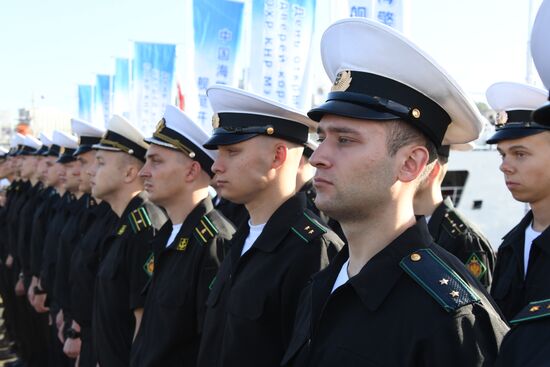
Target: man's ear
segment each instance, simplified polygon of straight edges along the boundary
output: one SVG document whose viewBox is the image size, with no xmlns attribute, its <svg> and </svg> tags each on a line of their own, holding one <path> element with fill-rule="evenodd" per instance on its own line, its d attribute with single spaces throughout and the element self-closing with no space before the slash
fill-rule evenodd
<svg viewBox="0 0 550 367">
<path fill-rule="evenodd" d="M 202 171 L 202 169 L 200 163 L 196 161 L 192 161 L 187 170 L 187 174 L 185 175 L 185 179 L 188 183 L 189 182 L 196 180 L 200 175 Z"/>
<path fill-rule="evenodd" d="M 402 161 L 401 168 L 399 166 L 398 179 L 403 182 L 410 182 L 414 180 L 421 175 L 427 164 L 429 159 L 429 154 L 427 149 L 422 146 L 417 145 L 415 146 L 411 146 L 403 150 L 404 158 Z"/>
<path fill-rule="evenodd" d="M 276 169 L 282 166 L 285 162 L 287 158 L 288 152 L 288 147 L 283 143 L 279 143 L 279 142 L 275 144 L 274 148 L 274 152 L 272 164 L 272 169 Z"/>
<path fill-rule="evenodd" d="M 141 169 L 141 167 L 135 164 L 128 164 L 122 168 L 122 171 L 125 183 L 130 183 L 134 181 L 138 178 L 139 178 L 139 173 Z"/>
</svg>

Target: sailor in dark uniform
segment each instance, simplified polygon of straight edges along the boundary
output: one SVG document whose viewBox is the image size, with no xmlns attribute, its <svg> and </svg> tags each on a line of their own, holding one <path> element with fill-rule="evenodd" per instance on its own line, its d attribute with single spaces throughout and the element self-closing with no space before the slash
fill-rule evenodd
<svg viewBox="0 0 550 367">
<path fill-rule="evenodd" d="M 277 103 L 241 90 L 222 86 L 215 86 L 206 91 L 215 112 L 213 123 L 215 129 L 212 136 L 204 146 L 208 149 L 218 149 L 218 155 L 212 167 L 221 196 L 245 205 L 250 215 L 248 226 L 240 227 L 231 243 L 231 249 L 224 259 L 210 292 L 197 365 L 207 367 L 221 366 L 262 367 L 278 366 L 289 342 L 299 295 L 311 275 L 328 265 L 331 258 L 342 246 L 341 240 L 323 224 L 317 216 L 307 208 L 306 198 L 303 193 L 296 193 L 296 176 L 299 163 L 312 121 L 300 113 Z"/>
<path fill-rule="evenodd" d="M 533 297 L 511 320 L 512 328 L 503 341 L 496 367 L 535 367 L 548 365 L 550 358 L 550 299 L 548 269 L 550 262 L 550 237 L 548 237 L 548 226 L 541 235 L 533 241 L 528 262 L 525 288 L 530 288 L 525 294 Z M 538 72 L 546 88 L 550 91 L 550 46 L 548 42 L 548 34 L 550 30 L 550 1 L 546 0 L 542 4 L 539 10 L 532 29 L 531 40 L 531 52 Z M 550 126 L 550 102 L 532 112 L 531 120 L 538 126 Z M 537 155 L 541 154 L 536 163 L 542 167 L 542 172 L 547 172 L 546 162 L 549 153 L 550 129 L 534 136 L 547 135 L 542 150 L 533 154 Z M 538 205 L 532 205 L 533 215 L 533 225 L 539 215 L 546 217 L 550 211 Z M 537 179 L 537 185 L 546 185 L 543 181 Z M 527 145 L 527 149 L 536 149 L 536 146 Z M 521 253 L 514 252 L 516 257 L 521 257 Z M 539 299 L 534 298 L 534 292 L 538 294 Z M 539 290 L 533 291 L 537 286 Z"/>
<path fill-rule="evenodd" d="M 140 325 L 145 299 L 142 290 L 152 274 L 154 263 L 150 241 L 166 221 L 165 214 L 147 199 L 139 173 L 143 165 L 148 145 L 144 141 L 144 135 L 127 120 L 115 114 L 107 124 L 107 132 L 98 145 L 93 146 L 96 150 L 96 164 L 91 171 L 92 181 L 92 195 L 109 203 L 118 217 L 118 221 L 114 229 L 103 243 L 105 253 L 99 266 L 95 287 L 92 329 L 94 350 L 99 365 L 103 367 L 127 367 L 130 362 L 130 348 Z"/>
<path fill-rule="evenodd" d="M 165 209 L 170 220 L 163 226 L 153 241 L 154 259 L 155 266 L 153 276 L 146 289 L 147 295 L 141 327 L 132 348 L 131 366 L 138 367 L 175 366 L 195 366 L 196 362 L 209 289 L 223 257 L 223 252 L 235 229 L 230 222 L 214 209 L 207 189 L 213 174 L 211 169 L 216 153 L 202 148 L 209 136 L 177 107 L 169 105 L 151 138 L 145 140 L 151 144 L 147 152 L 147 161 L 140 173 L 151 201 Z"/>
<path fill-rule="evenodd" d="M 425 216 L 428 223 L 428 228 L 435 242 L 462 261 L 470 272 L 476 278 L 488 289 L 491 283 L 496 257 L 491 245 L 480 229 L 466 219 L 454 206 L 450 198 L 443 198 L 441 185 L 446 174 L 450 150 L 461 150 L 472 149 L 468 144 L 445 146 L 437 148 L 437 158 L 432 170 L 420 184 L 415 195 L 414 204 L 415 214 Z"/>
<path fill-rule="evenodd" d="M 414 218 L 413 199 L 417 185 L 437 157 L 436 147 L 442 143 L 464 143 L 477 138 L 481 129 L 481 117 L 475 106 L 448 75 L 401 35 L 391 28 L 372 20 L 353 18 L 337 22 L 326 29 L 321 42 L 321 52 L 325 69 L 334 85 L 326 103 L 307 113 L 313 119 L 319 121 L 318 133 L 321 143 L 310 159 L 317 170 L 313 183 L 317 189 L 316 206 L 342 225 L 348 244 L 327 268 L 315 276 L 302 295 L 292 340 L 281 364 L 289 366 L 488 366 L 494 363 L 500 343 L 508 328 L 482 286 L 464 267 L 458 259 L 434 243 L 423 217 Z"/>
<path fill-rule="evenodd" d="M 550 284 L 548 277 L 548 269 L 550 265 L 550 236 L 549 221 L 550 206 L 546 201 L 550 202 L 550 177 L 547 173 L 547 156 L 544 149 L 550 150 L 550 125 L 533 122 L 530 113 L 545 102 L 547 96 L 546 91 L 528 85 L 506 82 L 492 84 L 487 91 L 487 99 L 492 108 L 499 112 L 498 119 L 499 125 L 495 133 L 486 143 L 497 144 L 497 148 L 502 157 L 500 169 L 503 173 L 505 182 L 513 197 L 519 201 L 529 203 L 531 209 L 516 227 L 509 231 L 504 237 L 502 243 L 499 247 L 491 294 L 508 320 L 514 318 L 516 314 L 530 302 L 550 298 Z"/>
</svg>

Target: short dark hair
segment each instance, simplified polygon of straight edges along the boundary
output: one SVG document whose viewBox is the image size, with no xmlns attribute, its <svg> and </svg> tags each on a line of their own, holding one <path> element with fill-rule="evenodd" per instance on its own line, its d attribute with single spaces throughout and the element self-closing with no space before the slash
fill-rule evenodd
<svg viewBox="0 0 550 367">
<path fill-rule="evenodd" d="M 436 145 L 430 140 L 419 130 L 410 124 L 402 120 L 391 120 L 383 123 L 387 128 L 387 135 L 386 140 L 387 150 L 390 156 L 394 156 L 398 150 L 407 145 L 414 143 L 424 146 L 428 150 L 429 156 L 428 164 L 434 161 L 438 158 Z"/>
</svg>

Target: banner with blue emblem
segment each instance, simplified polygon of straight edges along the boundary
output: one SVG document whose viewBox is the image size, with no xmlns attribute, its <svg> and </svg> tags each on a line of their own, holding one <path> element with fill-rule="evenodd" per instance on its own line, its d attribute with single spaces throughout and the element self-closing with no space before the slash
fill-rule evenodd
<svg viewBox="0 0 550 367">
<path fill-rule="evenodd" d="M 237 68 L 237 55 L 239 54 L 241 42 L 240 38 L 243 14 L 244 3 L 223 0 L 194 0 L 193 5 L 194 39 L 195 52 L 194 63 L 195 78 L 199 105 L 197 121 L 207 131 L 211 131 L 211 108 L 206 95 L 207 88 L 214 84 L 223 84 L 237 86 L 238 81 Z"/>
<path fill-rule="evenodd" d="M 120 115 L 129 118 L 130 108 L 130 99 L 129 76 L 130 78 L 129 61 L 127 58 L 115 58 L 115 74 L 113 78 L 113 88 L 112 109 L 112 113 Z"/>
<path fill-rule="evenodd" d="M 250 61 L 250 76 L 248 88 L 257 93 L 266 97 L 303 110 L 311 104 L 311 95 L 308 77 L 313 34 L 316 0 L 252 0 L 252 29 Z"/>
<path fill-rule="evenodd" d="M 131 120 L 145 133 L 152 133 L 154 127 L 158 121 L 162 118 L 164 111 L 166 105 L 172 103 L 172 89 L 174 77 L 174 71 L 176 46 L 172 44 L 164 44 L 135 42 L 134 47 L 134 55 L 132 73 L 132 103 L 133 107 L 130 116 Z"/>
<path fill-rule="evenodd" d="M 78 115 L 80 119 L 90 122 L 92 121 L 92 102 L 93 104 L 92 85 L 78 85 Z"/>
<path fill-rule="evenodd" d="M 94 111 L 92 117 L 92 121 L 103 125 L 110 119 L 111 113 L 111 75 L 97 74 L 96 77 L 96 84 L 94 90 Z"/>
</svg>

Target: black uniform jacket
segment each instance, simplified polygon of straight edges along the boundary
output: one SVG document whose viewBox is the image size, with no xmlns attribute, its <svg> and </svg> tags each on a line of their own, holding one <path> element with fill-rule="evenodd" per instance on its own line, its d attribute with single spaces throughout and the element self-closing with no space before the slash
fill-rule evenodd
<svg viewBox="0 0 550 367">
<path fill-rule="evenodd" d="M 195 366 L 205 311 L 205 304 L 209 289 L 223 258 L 223 251 L 235 231 L 233 225 L 214 208 L 210 198 L 206 198 L 189 213 L 173 242 L 166 247 L 167 243 L 172 231 L 172 224 L 169 220 L 162 228 L 153 241 L 155 256 L 154 273 L 146 289 L 147 294 L 143 318 L 138 335 L 132 347 L 131 366 L 150 367 Z"/>
<path fill-rule="evenodd" d="M 529 212 L 516 227 L 511 230 L 504 238 L 498 251 L 497 260 L 491 294 L 508 320 L 512 318 L 526 305 L 532 301 L 550 298 L 550 227 L 533 241 L 529 261 L 526 277 L 524 277 L 524 246 L 525 230 L 530 224 L 533 218 L 532 212 Z"/>
<path fill-rule="evenodd" d="M 82 238 L 78 243 L 72 254 L 70 265 L 69 287 L 70 289 L 70 307 L 73 319 L 82 327 L 90 327 L 92 320 L 94 287 L 101 256 L 101 244 L 106 237 L 111 234 L 113 230 L 118 218 L 112 210 L 107 202 L 103 201 L 90 209 L 90 215 L 87 219 L 86 229 Z"/>
<path fill-rule="evenodd" d="M 119 220 L 112 234 L 105 239 L 106 253 L 100 263 L 96 280 L 94 296 L 94 309 L 92 327 L 96 357 L 101 367 L 128 366 L 130 359 L 130 351 L 135 328 L 135 321 L 134 310 L 144 306 L 145 298 L 142 291 L 152 273 L 153 255 L 150 242 L 158 229 L 166 222 L 166 216 L 161 210 L 146 199 L 146 194 L 142 192 L 131 200 Z"/>
<path fill-rule="evenodd" d="M 496 366 L 499 367 L 537 367 L 550 365 L 550 299 L 530 302 L 511 322 L 512 328 L 505 338 L 501 346 Z"/>
<path fill-rule="evenodd" d="M 27 287 L 31 277 L 30 264 L 30 249 L 31 235 L 34 229 L 33 225 L 34 213 L 40 205 L 43 199 L 42 193 L 43 189 L 42 183 L 38 182 L 27 191 L 25 203 L 21 208 L 19 212 L 20 217 L 18 225 L 19 225 L 17 239 L 17 253 L 14 255 L 21 267 L 21 271 L 24 275 L 25 286 Z"/>
<path fill-rule="evenodd" d="M 475 225 L 471 223 L 459 212 L 454 207 L 450 198 L 446 198 L 436 209 L 433 213 L 429 221 L 428 226 L 430 232 L 436 243 L 455 256 L 464 263 L 466 267 L 487 289 L 490 286 L 495 265 L 496 257 L 494 252 L 488 240 Z"/>
<path fill-rule="evenodd" d="M 282 364 L 286 366 L 347 366 L 458 366 L 462 367 L 490 366 L 494 364 L 499 346 L 508 328 L 481 284 L 471 276 L 458 259 L 433 243 L 424 219 L 421 218 L 369 261 L 358 274 L 331 293 L 335 281 L 343 265 L 349 257 L 347 246 L 342 250 L 328 268 L 316 275 L 301 296 L 293 337 Z"/>
<path fill-rule="evenodd" d="M 234 237 L 229 254 L 225 257 L 217 276 L 207 301 L 207 311 L 200 348 L 198 366 L 205 367 L 223 366 L 258 367 L 278 366 L 290 339 L 299 294 L 312 274 L 327 266 L 330 260 L 342 246 L 342 242 L 335 234 L 319 223 L 320 219 L 307 209 L 305 194 L 299 193 L 280 206 L 268 220 L 262 232 L 247 253 L 241 256 L 242 249 L 249 230 L 248 226 L 240 227 Z"/>
<path fill-rule="evenodd" d="M 48 224 L 54 213 L 53 208 L 60 197 L 53 187 L 47 187 L 43 193 L 43 200 L 40 206 L 36 208 L 33 218 L 33 227 L 30 236 L 30 272 L 32 276 L 39 277 L 41 268 L 43 252 L 44 241 L 48 228 Z"/>
</svg>

